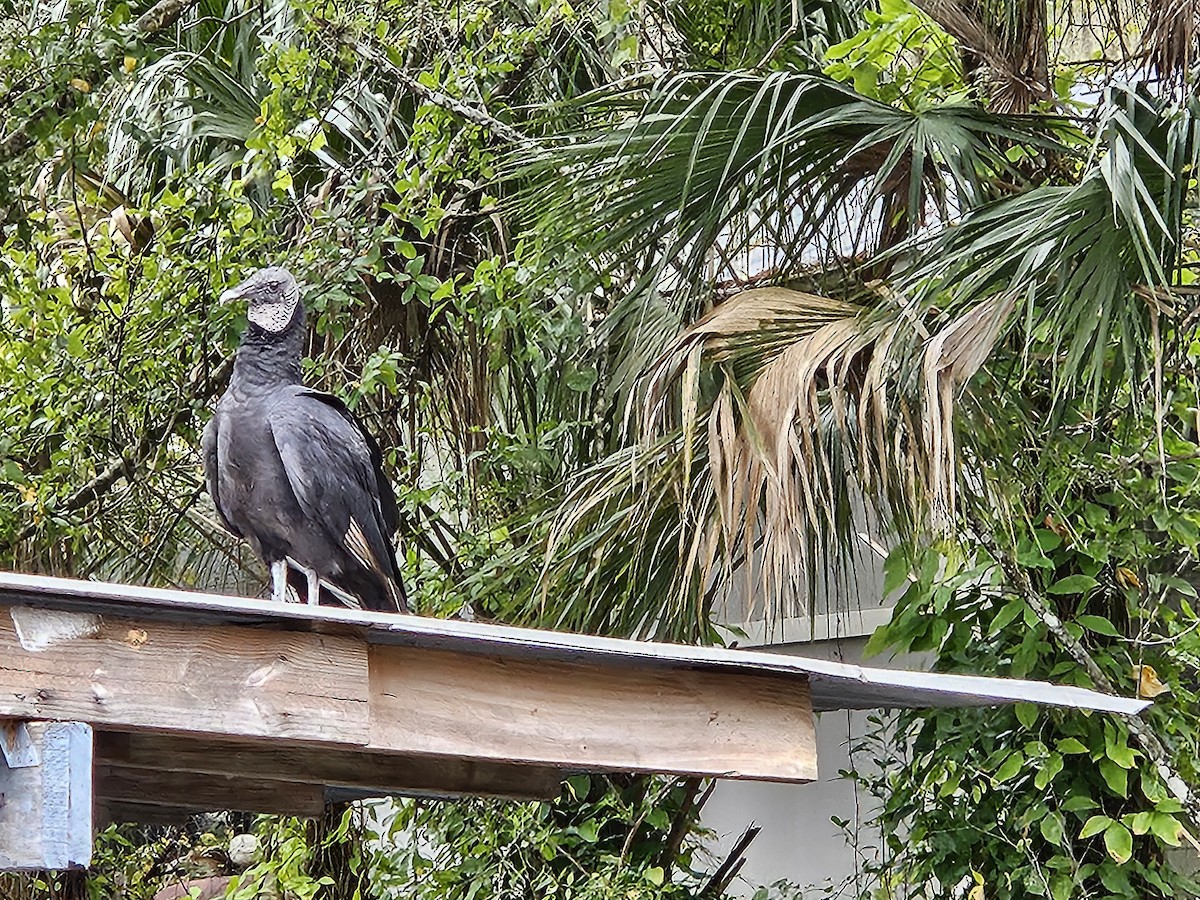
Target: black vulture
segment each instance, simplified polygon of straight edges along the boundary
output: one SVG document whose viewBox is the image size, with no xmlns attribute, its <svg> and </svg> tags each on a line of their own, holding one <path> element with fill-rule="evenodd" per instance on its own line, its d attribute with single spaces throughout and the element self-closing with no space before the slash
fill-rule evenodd
<svg viewBox="0 0 1200 900">
<path fill-rule="evenodd" d="M 203 435 L 202 448 L 208 489 L 223 524 L 235 535 L 244 538 L 271 569 L 273 598 L 284 601 L 290 564 L 304 573 L 309 604 L 319 603 L 324 586 L 345 603 L 373 610 L 407 612 L 406 599 L 390 537 L 398 525 L 398 509 L 391 486 L 383 473 L 378 445 L 339 398 L 303 386 L 300 366 L 305 340 L 304 310 L 295 278 L 283 267 L 268 267 L 220 295 L 220 303 L 247 299 L 249 324 L 237 352 L 231 381 Z"/>
</svg>

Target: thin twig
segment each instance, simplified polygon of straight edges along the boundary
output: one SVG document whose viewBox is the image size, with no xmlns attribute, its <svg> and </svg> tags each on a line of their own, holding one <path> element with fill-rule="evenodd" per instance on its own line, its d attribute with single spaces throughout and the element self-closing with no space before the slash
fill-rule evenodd
<svg viewBox="0 0 1200 900">
<path fill-rule="evenodd" d="M 386 70 L 399 81 L 401 85 L 427 102 L 444 109 L 471 123 L 481 126 L 506 142 L 522 146 L 533 146 L 533 140 L 511 126 L 493 117 L 485 110 L 467 104 L 453 97 L 424 85 L 395 64 L 383 54 L 357 41 L 351 41 L 350 46 L 365 59 Z"/>
<path fill-rule="evenodd" d="M 698 895 L 703 900 L 722 896 L 729 884 L 745 864 L 744 854 L 761 829 L 759 826 L 750 826 L 743 833 L 724 862 L 718 868 Z"/>
</svg>

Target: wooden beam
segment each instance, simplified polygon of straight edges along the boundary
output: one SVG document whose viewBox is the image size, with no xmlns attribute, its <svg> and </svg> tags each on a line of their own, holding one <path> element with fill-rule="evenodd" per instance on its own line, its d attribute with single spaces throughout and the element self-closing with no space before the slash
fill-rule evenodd
<svg viewBox="0 0 1200 900">
<path fill-rule="evenodd" d="M 22 728 L 37 760 L 36 764 L 25 764 L 11 768 L 0 755 L 0 871 L 28 869 L 63 869 L 87 865 L 90 861 L 92 838 L 92 732 L 89 726 L 79 723 L 48 723 L 36 722 Z"/>
<path fill-rule="evenodd" d="M 103 801 L 205 811 L 234 810 L 298 816 L 317 816 L 323 811 L 325 799 L 325 786 L 241 775 L 221 774 L 200 774 L 127 766 L 98 765 L 95 771 L 95 796 Z"/>
<path fill-rule="evenodd" d="M 371 647 L 371 745 L 403 752 L 460 756 L 592 770 L 644 771 L 800 782 L 816 779 L 815 733 L 807 684 L 793 678 L 659 667 L 631 670 L 622 667 L 543 660 L 524 660 L 415 648 L 376 646 Z"/>
<path fill-rule="evenodd" d="M 367 751 L 356 752 L 278 742 L 221 741 L 193 736 L 134 733 L 97 732 L 96 753 L 98 764 L 214 775 L 229 774 L 355 789 L 363 796 L 391 794 L 446 797 L 485 796 L 508 799 L 551 799 L 559 796 L 562 773 L 555 768 L 499 763 L 441 756 L 409 756 Z"/>
<path fill-rule="evenodd" d="M 532 765 L 559 769 L 637 771 L 795 781 L 811 780 L 816 774 L 812 715 L 806 681 L 793 675 L 680 668 L 676 665 L 628 665 L 620 658 L 575 661 L 465 653 L 417 646 L 367 643 L 362 637 L 159 619 L 135 620 L 49 612 L 49 625 L 30 624 L 28 615 L 39 610 L 12 608 L 13 622 L 0 617 L 0 716 L 74 719 L 112 730 L 162 734 L 190 733 L 208 740 L 262 740 L 258 748 L 313 744 L 337 750 L 458 760 L 464 764 Z M 438 791 L 436 763 L 414 771 L 413 782 L 400 788 L 432 793 L 482 792 L 484 777 L 504 769 L 449 767 Z M 329 781 L 347 780 L 345 762 Z M 511 783 L 498 786 L 497 793 L 510 793 Z"/>
<path fill-rule="evenodd" d="M 120 619 L 13 607 L 12 616 L 0 613 L 0 717 L 81 721 L 132 728 L 364 744 L 368 736 L 368 675 L 365 645 L 356 638 L 222 625 L 195 626 L 184 621 Z M 35 631 L 29 616 L 40 612 L 55 625 Z"/>
</svg>

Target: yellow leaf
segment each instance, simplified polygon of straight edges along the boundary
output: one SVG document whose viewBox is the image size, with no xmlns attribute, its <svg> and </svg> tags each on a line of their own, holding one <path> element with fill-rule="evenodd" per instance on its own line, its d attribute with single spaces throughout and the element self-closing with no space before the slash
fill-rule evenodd
<svg viewBox="0 0 1200 900">
<path fill-rule="evenodd" d="M 1044 518 L 1043 525 L 1048 529 L 1063 539 L 1065 543 L 1070 543 L 1070 533 L 1068 528 L 1063 524 L 1054 519 L 1053 515 L 1047 514 Z"/>
<path fill-rule="evenodd" d="M 69 85 L 82 93 L 89 93 L 91 89 L 91 85 L 87 80 L 80 78 L 73 78 L 69 80 Z"/>
<path fill-rule="evenodd" d="M 1133 666 L 1132 676 L 1138 685 L 1138 695 L 1144 698 L 1151 699 L 1171 690 L 1169 686 L 1161 682 L 1155 669 L 1150 665 Z"/>
<path fill-rule="evenodd" d="M 136 68 L 138 64 L 138 59 L 128 55 L 124 57 L 123 64 L 123 68 L 126 73 L 132 73 Z"/>
<path fill-rule="evenodd" d="M 1142 585 L 1136 573 L 1127 567 L 1123 566 L 1118 566 L 1115 573 L 1118 584 L 1123 587 L 1135 589 L 1140 592 L 1142 591 Z"/>
</svg>

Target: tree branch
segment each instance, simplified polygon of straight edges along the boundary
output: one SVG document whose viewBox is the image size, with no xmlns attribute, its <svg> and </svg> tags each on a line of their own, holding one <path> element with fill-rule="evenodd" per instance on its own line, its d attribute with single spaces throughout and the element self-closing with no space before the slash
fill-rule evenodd
<svg viewBox="0 0 1200 900">
<path fill-rule="evenodd" d="M 1087 673 L 1098 690 L 1115 695 L 1119 692 L 1081 642 L 1070 633 L 1056 614 L 1034 588 L 1026 572 L 1018 566 L 989 539 L 981 538 L 983 544 L 998 561 L 1011 586 L 1067 652 Z M 1150 724 L 1137 715 L 1123 716 L 1136 741 L 1176 799 L 1184 806 L 1187 814 L 1194 826 L 1200 827 L 1200 798 L 1188 783 L 1175 771 L 1167 749 Z M 977 523 L 973 523 L 979 535 L 988 534 Z"/>
<path fill-rule="evenodd" d="M 15 157 L 28 149 L 35 141 L 29 134 L 32 128 L 52 113 L 64 114 L 75 108 L 81 95 L 75 88 L 69 86 L 64 88 L 54 100 L 43 105 L 27 117 L 23 123 L 0 141 L 0 159 Z M 200 0 L 160 0 L 135 21 L 133 26 L 139 37 L 146 38 L 155 35 L 173 24 L 191 7 L 197 4 Z M 88 81 L 94 86 L 101 82 L 107 74 L 107 69 L 98 67 L 88 72 Z"/>
<path fill-rule="evenodd" d="M 199 0 L 161 0 L 140 16 L 134 23 L 134 28 L 143 37 L 155 34 L 174 24 L 189 8 L 197 4 Z"/>
<path fill-rule="evenodd" d="M 464 120 L 482 127 L 506 142 L 522 146 L 533 145 L 533 140 L 516 129 L 490 115 L 486 110 L 473 106 L 432 88 L 428 88 L 395 64 L 384 54 L 360 42 L 351 40 L 349 45 L 364 58 L 393 75 L 401 85 L 425 101 L 444 109 Z"/>
<path fill-rule="evenodd" d="M 192 407 L 188 404 L 180 404 L 168 419 L 156 426 L 146 430 L 136 444 L 112 459 L 95 477 L 79 488 L 51 511 L 53 515 L 65 515 L 75 512 L 97 500 L 111 489 L 122 477 L 131 478 L 138 468 L 147 461 L 179 426 L 191 418 Z M 206 399 L 227 382 L 233 367 L 232 355 L 213 371 L 208 379 L 204 380 L 199 376 L 189 381 L 187 396 L 200 396 Z M 39 526 L 32 521 L 10 538 L 10 546 L 15 546 L 32 535 Z"/>
<path fill-rule="evenodd" d="M 698 897 L 708 900 L 723 896 L 725 890 L 745 864 L 744 853 L 760 831 L 760 827 L 751 825 L 744 832 L 732 849 L 729 855 L 713 874 L 705 886 L 700 890 Z"/>
</svg>

